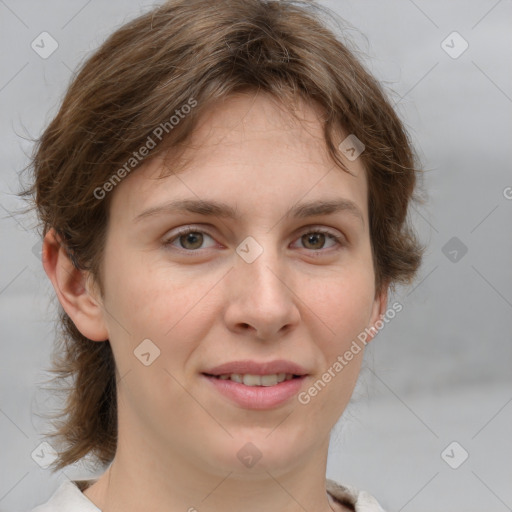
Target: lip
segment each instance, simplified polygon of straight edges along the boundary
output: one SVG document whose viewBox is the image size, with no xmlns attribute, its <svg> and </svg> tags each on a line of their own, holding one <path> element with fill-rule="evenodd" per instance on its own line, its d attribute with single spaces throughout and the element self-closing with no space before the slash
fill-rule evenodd
<svg viewBox="0 0 512 512">
<path fill-rule="evenodd" d="M 276 360 L 265 362 L 258 362 L 251 360 L 240 360 L 242 361 L 237 361 L 225 363 L 210 369 L 203 372 L 205 374 L 218 376 L 225 374 L 246 374 L 263 375 L 285 373 L 301 376 L 305 376 L 308 372 L 301 366 L 290 361 L 284 360 Z"/>
<path fill-rule="evenodd" d="M 203 374 L 202 376 L 210 383 L 215 390 L 232 401 L 240 407 L 246 409 L 261 410 L 272 409 L 283 405 L 293 397 L 297 395 L 303 383 L 305 376 L 295 378 L 291 380 L 284 381 L 273 386 L 249 386 L 229 380 L 221 380 L 215 377 Z"/>
<path fill-rule="evenodd" d="M 245 360 L 225 363 L 202 373 L 203 378 L 207 380 L 215 391 L 226 397 L 243 409 L 261 410 L 274 409 L 284 404 L 297 395 L 307 375 L 306 370 L 298 364 L 284 360 L 277 360 L 266 362 L 260 362 Z M 281 382 L 273 386 L 249 386 L 229 380 L 221 380 L 216 376 L 235 373 L 242 374 L 264 375 L 282 373 L 292 374 L 297 377 L 291 380 Z"/>
</svg>

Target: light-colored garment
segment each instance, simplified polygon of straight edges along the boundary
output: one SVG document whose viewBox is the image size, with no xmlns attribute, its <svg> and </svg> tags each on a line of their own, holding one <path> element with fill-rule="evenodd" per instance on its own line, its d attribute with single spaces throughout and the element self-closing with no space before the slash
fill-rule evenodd
<svg viewBox="0 0 512 512">
<path fill-rule="evenodd" d="M 101 512 L 101 510 L 97 507 L 82 493 L 81 488 L 87 487 L 86 485 L 81 485 L 80 482 L 67 480 L 60 485 L 47 502 L 34 508 L 29 512 Z M 83 480 L 81 483 L 86 484 Z"/>
<path fill-rule="evenodd" d="M 92 484 L 93 481 L 88 482 L 84 481 L 68 481 L 62 483 L 46 503 L 38 506 L 29 512 L 102 512 L 82 493 L 81 489 L 88 487 L 87 483 Z M 359 491 L 351 487 L 340 485 L 331 480 L 327 480 L 327 491 L 332 497 L 336 501 L 355 512 L 384 512 L 377 501 L 371 495 L 364 491 Z"/>
<path fill-rule="evenodd" d="M 334 481 L 327 479 L 326 484 L 327 492 L 339 503 L 343 504 L 346 508 L 354 510 L 354 512 L 385 512 L 384 510 L 373 496 L 365 491 L 361 491 L 351 486 L 340 485 Z"/>
</svg>

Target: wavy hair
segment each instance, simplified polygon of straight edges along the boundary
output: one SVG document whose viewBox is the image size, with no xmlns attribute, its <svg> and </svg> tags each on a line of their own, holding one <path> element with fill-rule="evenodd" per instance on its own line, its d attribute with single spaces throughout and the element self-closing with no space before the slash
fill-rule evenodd
<svg viewBox="0 0 512 512">
<path fill-rule="evenodd" d="M 217 101 L 241 91 L 261 91 L 290 106 L 297 97 L 322 107 L 325 143 L 334 164 L 347 173 L 339 147 L 340 128 L 363 142 L 366 148 L 360 156 L 367 171 L 370 230 L 376 290 L 411 282 L 421 263 L 423 249 L 408 220 L 409 203 L 419 200 L 415 192 L 420 170 L 415 153 L 405 129 L 384 90 L 357 57 L 357 50 L 330 28 L 325 9 L 310 1 L 284 0 L 170 0 L 120 27 L 82 64 L 70 84 L 57 113 L 36 142 L 29 167 L 32 172 L 30 186 L 19 194 L 29 199 L 39 218 L 41 235 L 54 228 L 76 267 L 92 274 L 103 294 L 100 266 L 103 254 L 111 194 L 103 194 L 105 183 L 135 170 L 143 162 L 172 148 L 184 148 L 200 117 Z M 115 457 L 117 438 L 117 413 L 115 363 L 109 342 L 95 343 L 82 335 L 61 307 L 51 371 L 67 396 L 50 436 L 59 456 L 51 466 L 55 472 L 91 454 L 101 465 L 108 465 Z M 134 160 L 128 170 L 126 165 L 161 125 L 167 127 L 162 141 L 140 162 Z M 197 103 L 170 129 L 169 124 L 191 97 Z M 169 172 L 178 172 L 171 164 Z"/>
</svg>

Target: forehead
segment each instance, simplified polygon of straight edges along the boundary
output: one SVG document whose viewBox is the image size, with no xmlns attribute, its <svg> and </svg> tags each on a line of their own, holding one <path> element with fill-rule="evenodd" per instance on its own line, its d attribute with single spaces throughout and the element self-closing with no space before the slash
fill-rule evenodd
<svg viewBox="0 0 512 512">
<path fill-rule="evenodd" d="M 306 102 L 300 97 L 295 97 L 293 103 L 281 101 L 269 94 L 259 92 L 236 93 L 212 105 L 199 121 L 189 143 L 193 149 L 203 149 L 203 151 L 195 151 L 192 155 L 198 165 L 205 161 L 212 162 L 216 155 L 224 157 L 229 156 L 235 159 L 239 157 L 241 163 L 267 160 L 269 155 L 257 148 L 268 149 L 270 140 L 272 149 L 272 158 L 278 161 L 285 155 L 288 160 L 293 152 L 296 161 L 330 167 L 334 164 L 328 155 L 323 130 L 323 111 L 316 102 Z M 243 155 L 252 150 L 251 159 L 246 161 Z M 279 170 L 276 165 L 275 172 Z"/>
<path fill-rule="evenodd" d="M 365 218 L 367 190 L 365 169 L 360 159 L 353 161 L 344 160 L 349 173 L 337 167 L 328 154 L 323 131 L 322 112 L 318 105 L 298 99 L 293 107 L 295 116 L 289 111 L 289 107 L 267 95 L 259 93 L 233 95 L 216 103 L 200 118 L 188 141 L 184 156 L 187 163 L 178 173 L 173 173 L 172 147 L 165 159 L 153 159 L 142 165 L 120 183 L 114 191 L 111 207 L 115 216 L 116 210 L 125 217 L 132 219 L 145 210 L 170 199 L 216 200 L 233 204 L 243 213 L 258 214 L 263 207 L 278 213 L 278 206 L 289 208 L 302 200 L 309 202 L 322 199 L 346 198 L 358 204 Z M 339 141 L 347 136 L 340 129 Z M 169 175 L 159 180 L 161 173 Z"/>
</svg>

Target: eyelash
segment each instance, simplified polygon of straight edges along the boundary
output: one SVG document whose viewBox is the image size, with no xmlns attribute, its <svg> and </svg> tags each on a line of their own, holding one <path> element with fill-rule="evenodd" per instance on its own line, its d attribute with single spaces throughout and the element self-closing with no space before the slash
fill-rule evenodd
<svg viewBox="0 0 512 512">
<path fill-rule="evenodd" d="M 346 245 L 346 239 L 342 236 L 336 234 L 324 228 L 314 228 L 314 227 L 300 233 L 299 238 L 307 234 L 324 234 L 333 239 L 338 246 L 335 250 L 339 250 Z M 202 229 L 197 228 L 190 226 L 182 229 L 169 239 L 165 240 L 162 244 L 166 247 L 171 247 L 173 242 L 177 240 L 181 237 L 185 236 L 191 233 L 199 233 L 207 235 L 213 239 L 214 237 Z M 201 251 L 201 249 L 192 250 L 179 247 L 172 248 L 192 255 Z M 312 250 L 314 249 L 307 251 L 314 255 L 320 255 L 326 251 L 326 249 L 322 249 Z"/>
</svg>

